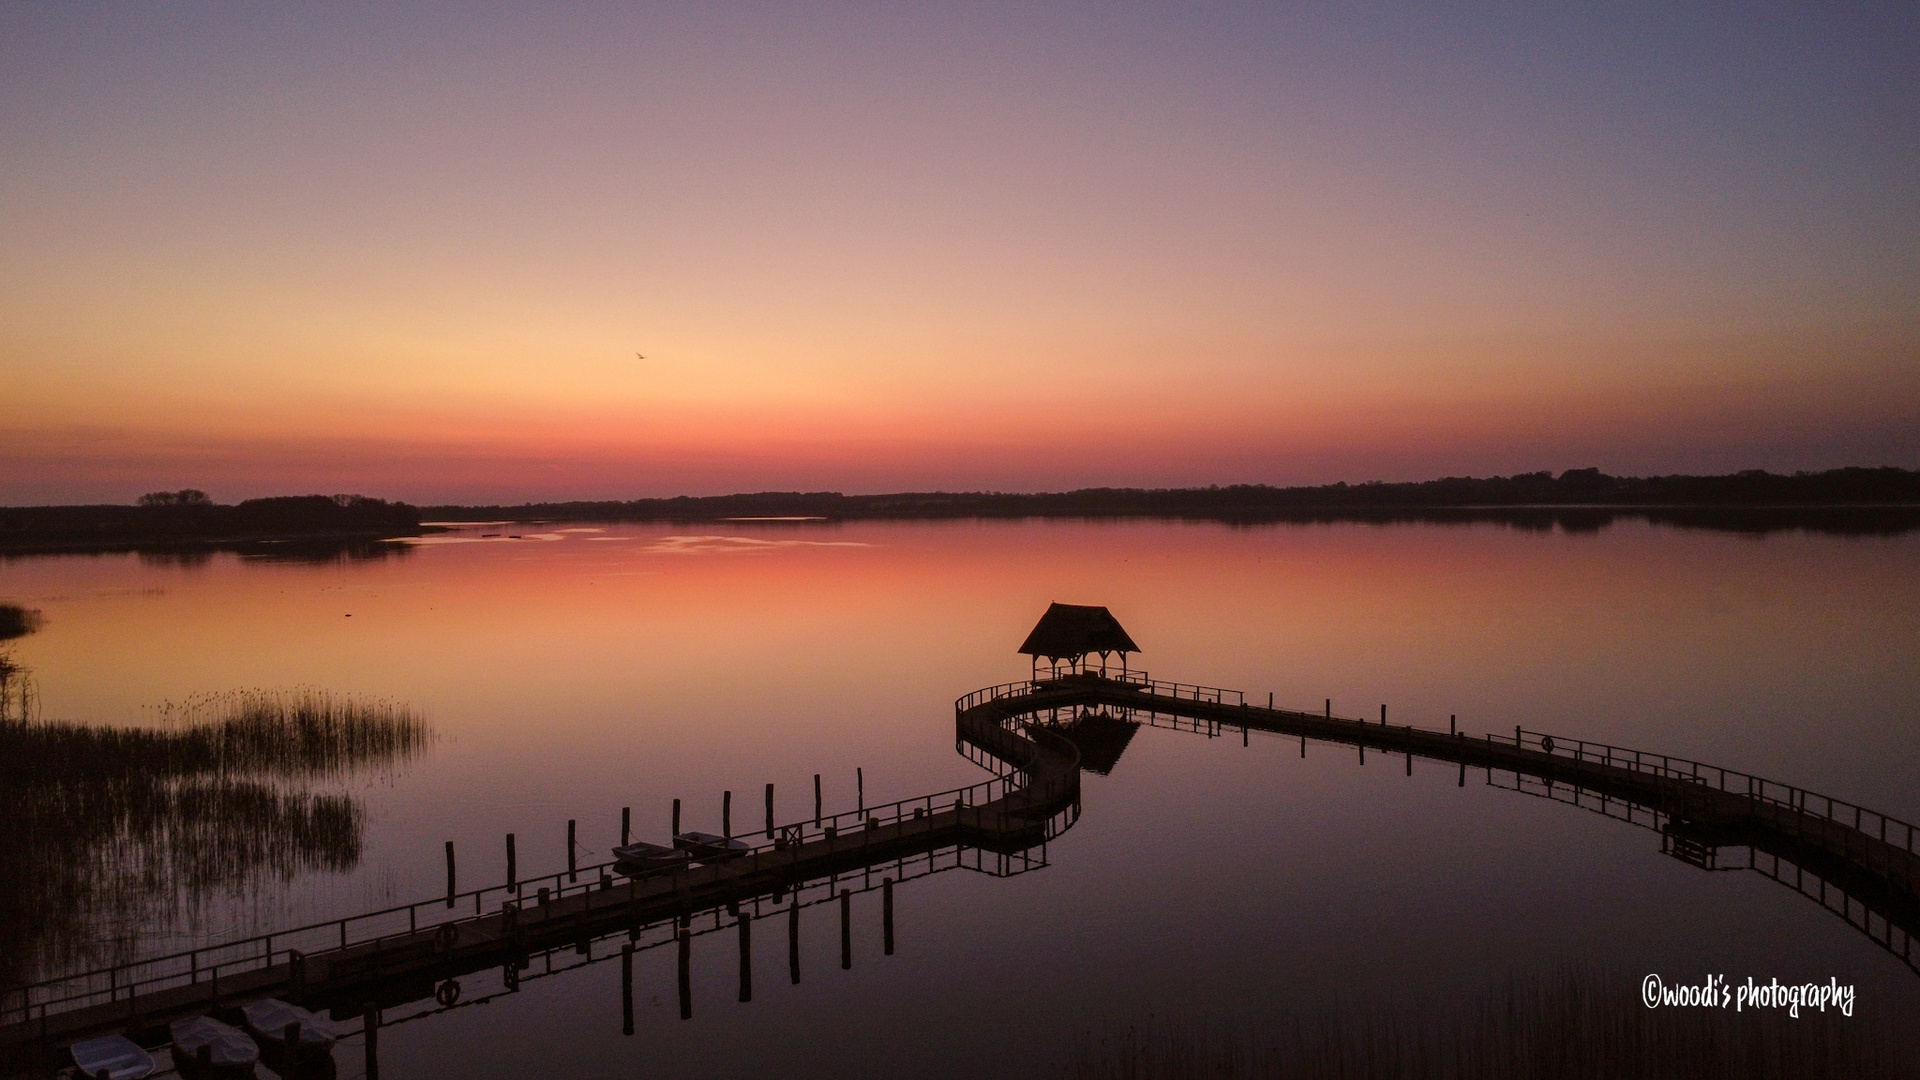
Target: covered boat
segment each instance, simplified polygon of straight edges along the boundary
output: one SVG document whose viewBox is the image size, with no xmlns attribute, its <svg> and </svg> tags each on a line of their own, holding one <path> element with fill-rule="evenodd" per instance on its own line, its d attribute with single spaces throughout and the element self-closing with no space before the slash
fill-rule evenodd
<svg viewBox="0 0 1920 1080">
<path fill-rule="evenodd" d="M 152 1056 L 143 1048 L 125 1036 L 115 1034 L 72 1044 L 70 1051 L 80 1076 L 92 1080 L 105 1077 L 115 1080 L 133 1080 L 150 1076 L 155 1072 L 156 1064 Z"/>
<path fill-rule="evenodd" d="M 245 1032 L 207 1016 L 198 1016 L 173 1022 L 170 1026 L 175 1064 L 184 1077 L 251 1077 L 260 1056 L 259 1047 Z"/>
<path fill-rule="evenodd" d="M 710 833 L 689 831 L 675 835 L 675 847 L 687 852 L 694 860 L 709 861 L 738 857 L 749 851 L 751 846 L 744 841 Z"/>
<path fill-rule="evenodd" d="M 241 1010 L 247 1029 L 268 1056 L 299 1062 L 321 1060 L 330 1053 L 337 1039 L 337 1031 L 330 1020 L 291 1003 L 269 998 L 247 1004 Z"/>
<path fill-rule="evenodd" d="M 627 876 L 632 877 L 669 870 L 686 864 L 692 859 L 689 851 L 674 847 L 642 842 L 612 848 L 612 852 L 616 859 L 615 870 Z"/>
</svg>

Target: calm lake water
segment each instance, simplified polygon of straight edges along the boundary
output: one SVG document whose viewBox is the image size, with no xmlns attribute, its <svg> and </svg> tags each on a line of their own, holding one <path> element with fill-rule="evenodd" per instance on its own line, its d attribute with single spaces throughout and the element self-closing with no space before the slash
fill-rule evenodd
<svg viewBox="0 0 1920 1080">
<path fill-rule="evenodd" d="M 504 877 L 504 834 L 517 833 L 522 877 L 564 868 L 567 819 L 578 819 L 585 862 L 603 860 L 630 805 L 639 839 L 666 840 L 671 799 L 685 799 L 687 827 L 718 831 L 722 791 L 737 793 L 736 821 L 759 822 L 762 785 L 774 783 L 783 820 L 810 815 L 813 774 L 822 774 L 828 811 L 852 808 L 858 767 L 869 804 L 973 784 L 985 774 L 954 751 L 953 699 L 1029 672 L 1015 648 L 1050 601 L 1108 605 L 1145 650 L 1135 663 L 1161 678 L 1241 689 L 1258 701 L 1373 718 L 1385 702 L 1395 723 L 1510 733 L 1515 726 L 1704 760 L 1920 819 L 1920 537 L 1744 536 L 1620 523 L 1591 535 L 1472 526 L 957 523 L 471 528 L 375 559 L 317 564 L 222 555 L 182 562 L 123 555 L 28 558 L 0 563 L 0 601 L 41 609 L 45 626 L 9 650 L 31 674 L 44 720 L 163 727 L 166 704 L 228 690 L 309 688 L 408 705 L 431 722 L 437 740 L 410 762 L 317 785 L 358 801 L 365 824 L 356 862 L 344 869 L 267 874 L 110 927 L 77 920 L 94 955 L 152 953 L 436 895 L 444 889 L 443 841 L 456 842 L 463 888 Z M 788 985 L 784 928 L 757 934 L 754 1001 L 738 1004 L 732 934 L 695 940 L 693 1020 L 679 1019 L 672 949 L 639 954 L 636 1035 L 622 1036 L 618 961 L 524 984 L 517 994 L 383 1031 L 384 1076 L 1044 1075 L 1076 1039 L 1158 1016 L 1212 1018 L 1253 1031 L 1338 1009 L 1431 1018 L 1504 984 L 1577 965 L 1619 977 L 1852 982 L 1862 1016 L 1920 1015 L 1920 978 L 1838 917 L 1756 873 L 1704 871 L 1661 854 L 1658 834 L 1454 772 L 1319 744 L 1142 729 L 1108 776 L 1087 776 L 1081 821 L 1049 846 L 1047 867 L 1006 879 L 953 869 L 899 887 L 897 955 L 882 956 L 878 895 L 856 897 L 854 967 L 840 970 L 837 920 L 824 907 L 804 925 L 805 981 Z M 358 1074 L 358 1047 L 342 1047 L 342 1076 Z"/>
</svg>

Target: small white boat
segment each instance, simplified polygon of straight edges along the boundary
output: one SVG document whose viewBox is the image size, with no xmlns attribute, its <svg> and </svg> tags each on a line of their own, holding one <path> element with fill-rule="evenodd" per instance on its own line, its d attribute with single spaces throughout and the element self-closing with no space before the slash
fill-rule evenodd
<svg viewBox="0 0 1920 1080">
<path fill-rule="evenodd" d="M 612 852 L 616 859 L 616 871 L 630 877 L 667 870 L 686 865 L 692 859 L 688 851 L 673 847 L 643 842 L 638 842 L 613 848 Z"/>
<path fill-rule="evenodd" d="M 74 1043 L 69 1050 L 81 1077 L 93 1080 L 103 1076 L 116 1080 L 133 1080 L 151 1076 L 157 1068 L 152 1056 L 144 1049 L 125 1036 L 116 1034 Z"/>
<path fill-rule="evenodd" d="M 712 861 L 737 857 L 745 854 L 752 847 L 744 841 L 704 832 L 688 831 L 675 835 L 675 846 L 687 852 L 695 860 Z"/>
<path fill-rule="evenodd" d="M 258 1045 L 242 1031 L 205 1015 L 173 1022 L 170 1026 L 176 1067 L 186 1076 L 251 1076 L 260 1056 Z"/>
<path fill-rule="evenodd" d="M 337 1031 L 330 1020 L 293 1004 L 277 999 L 264 999 L 243 1006 L 241 1010 L 247 1028 L 262 1049 L 272 1055 L 290 1055 L 293 1061 L 319 1060 L 329 1053 L 337 1041 Z M 289 1027 L 296 1028 L 291 1044 L 287 1037 Z"/>
</svg>

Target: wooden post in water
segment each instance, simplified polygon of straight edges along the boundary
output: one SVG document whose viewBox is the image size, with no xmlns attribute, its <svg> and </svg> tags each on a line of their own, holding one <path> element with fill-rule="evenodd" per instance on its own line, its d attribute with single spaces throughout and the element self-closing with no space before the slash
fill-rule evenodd
<svg viewBox="0 0 1920 1080">
<path fill-rule="evenodd" d="M 774 797 L 774 787 L 773 783 L 768 783 L 765 788 L 765 831 L 768 838 L 772 839 L 775 832 Z"/>
<path fill-rule="evenodd" d="M 750 912 L 742 912 L 737 916 L 739 957 L 739 1002 L 748 1004 L 752 999 L 751 940 L 752 916 Z"/>
<path fill-rule="evenodd" d="M 815 809 L 814 822 L 817 829 L 821 826 L 822 816 L 822 797 L 821 774 L 814 774 Z"/>
<path fill-rule="evenodd" d="M 672 804 L 671 827 L 671 836 L 676 839 L 681 831 L 681 799 L 675 798 Z"/>
<path fill-rule="evenodd" d="M 1383 703 L 1381 706 L 1380 717 L 1381 715 L 1381 726 L 1385 727 L 1387 724 L 1387 706 Z"/>
<path fill-rule="evenodd" d="M 843 970 L 850 970 L 852 962 L 850 911 L 851 891 L 843 888 L 839 894 L 839 902 L 841 918 L 841 966 Z"/>
<path fill-rule="evenodd" d="M 1326 700 L 1326 712 L 1325 714 L 1327 719 L 1331 719 L 1331 704 L 1330 698 Z"/>
<path fill-rule="evenodd" d="M 622 807 L 621 845 L 626 846 L 631 843 L 631 807 Z"/>
<path fill-rule="evenodd" d="M 622 949 L 622 989 L 623 1035 L 631 1037 L 634 1033 L 634 1009 L 633 974 L 635 949 L 632 943 L 626 943 Z"/>
<path fill-rule="evenodd" d="M 731 790 L 723 791 L 723 836 L 730 839 L 732 835 L 730 814 L 731 808 Z"/>
<path fill-rule="evenodd" d="M 576 819 L 569 819 L 567 825 L 567 858 L 569 878 L 570 882 L 577 881 L 576 856 Z"/>
<path fill-rule="evenodd" d="M 863 769 L 856 767 L 856 774 L 857 800 L 857 808 L 860 813 L 864 815 L 864 790 Z"/>
<path fill-rule="evenodd" d="M 455 850 L 453 841 L 449 840 L 445 842 L 447 885 L 446 907 L 450 908 L 454 907 L 456 891 L 456 873 Z"/>
<path fill-rule="evenodd" d="M 690 929 L 684 918 L 678 932 L 678 982 L 681 1020 L 690 1020 L 692 1016 L 691 972 L 690 967 L 691 937 Z"/>
<path fill-rule="evenodd" d="M 790 903 L 788 921 L 790 981 L 796 986 L 801 982 L 800 954 L 800 899 L 797 887 Z"/>
<path fill-rule="evenodd" d="M 1457 714 L 1450 714 L 1450 736 L 1457 737 L 1458 733 L 1457 724 Z"/>
<path fill-rule="evenodd" d="M 894 879 L 886 876 L 883 880 L 883 939 L 884 955 L 893 956 L 895 949 L 894 918 Z"/>
<path fill-rule="evenodd" d="M 365 1058 L 364 1073 L 366 1080 L 379 1080 L 378 1048 L 379 1012 L 375 1002 L 366 1002 L 363 1006 L 363 1037 Z"/>
<path fill-rule="evenodd" d="M 1269 702 L 1267 708 L 1271 711 L 1274 705 L 1274 696 L 1272 692 L 1269 693 Z"/>
<path fill-rule="evenodd" d="M 517 892 L 515 837 L 512 832 L 506 835 L 507 884 L 510 891 Z"/>
</svg>

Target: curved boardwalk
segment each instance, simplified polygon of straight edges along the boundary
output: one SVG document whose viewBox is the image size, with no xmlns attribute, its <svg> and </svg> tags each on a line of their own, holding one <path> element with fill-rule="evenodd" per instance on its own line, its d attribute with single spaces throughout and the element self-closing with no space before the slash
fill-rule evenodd
<svg viewBox="0 0 1920 1080">
<path fill-rule="evenodd" d="M 123 1029 L 149 1038 L 168 1020 L 265 996 L 287 997 L 346 1016 L 368 1003 L 389 1006 L 429 999 L 452 977 L 498 966 L 511 989 L 533 955 L 572 947 L 590 957 L 593 940 L 625 930 L 631 942 L 656 925 L 678 930 L 683 968 L 694 914 L 727 910 L 741 926 L 742 950 L 763 902 L 790 897 L 791 927 L 798 926 L 803 894 L 823 889 L 830 900 L 847 876 L 923 863 L 929 871 L 966 866 L 1004 875 L 1045 860 L 1045 845 L 1079 817 L 1081 768 L 1078 750 L 1052 726 L 1093 711 L 1151 723 L 1164 719 L 1209 734 L 1264 732 L 1351 747 L 1364 759 L 1370 753 L 1451 764 L 1463 785 L 1470 768 L 1491 782 L 1511 774 L 1514 787 L 1656 828 L 1668 853 L 1705 868 L 1724 868 L 1724 850 L 1747 848 L 1747 865 L 1795 887 L 1839 913 L 1917 971 L 1910 936 L 1920 924 L 1920 864 L 1912 825 L 1839 801 L 1718 767 L 1518 730 L 1513 737 L 1442 732 L 1250 705 L 1239 692 L 1125 677 L 1082 675 L 1006 684 L 974 692 L 956 702 L 956 749 L 996 775 L 983 784 L 740 835 L 754 846 L 745 856 L 636 879 L 615 878 L 611 864 L 470 892 L 7 990 L 0 1005 L 12 1022 L 0 1030 L 0 1054 L 18 1060 L 91 1035 Z"/>
</svg>

